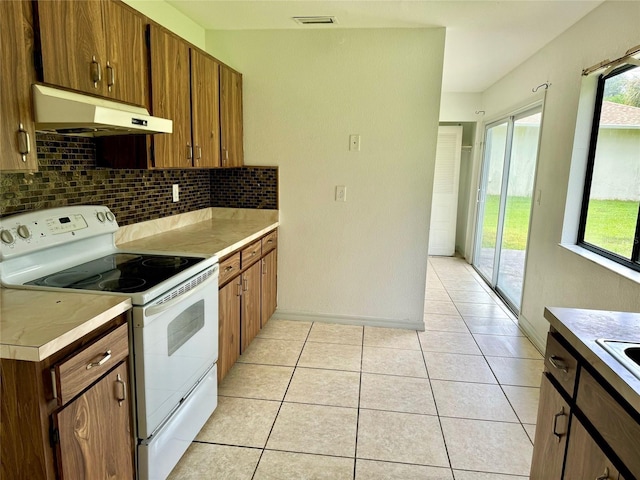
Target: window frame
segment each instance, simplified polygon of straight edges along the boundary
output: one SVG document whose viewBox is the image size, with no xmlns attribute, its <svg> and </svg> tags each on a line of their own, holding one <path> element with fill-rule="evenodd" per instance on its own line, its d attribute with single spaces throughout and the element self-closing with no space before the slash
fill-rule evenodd
<svg viewBox="0 0 640 480">
<path fill-rule="evenodd" d="M 639 206 L 636 221 L 636 227 L 633 241 L 633 245 L 630 259 L 621 256 L 584 240 L 593 175 L 597 143 L 600 126 L 600 122 L 604 97 L 604 90 L 606 80 L 628 71 L 639 67 L 633 64 L 626 64 L 617 68 L 607 75 L 602 74 L 599 76 L 595 100 L 593 120 L 591 129 L 589 146 L 579 221 L 577 241 L 577 245 L 636 271 L 640 271 L 640 206 Z"/>
</svg>

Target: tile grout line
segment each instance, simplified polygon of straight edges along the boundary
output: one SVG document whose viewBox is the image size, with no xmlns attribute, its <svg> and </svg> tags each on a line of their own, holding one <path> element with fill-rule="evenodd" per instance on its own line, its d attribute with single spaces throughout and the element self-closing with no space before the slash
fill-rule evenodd
<svg viewBox="0 0 640 480">
<path fill-rule="evenodd" d="M 449 469 L 451 472 L 452 477 L 454 477 L 452 464 L 442 424 L 441 417 L 439 413 L 438 407 L 433 390 L 432 380 L 429 374 L 429 371 L 420 340 L 418 332 L 416 330 L 416 337 L 420 346 L 423 361 L 427 375 L 427 379 L 429 383 L 430 392 L 433 400 L 434 405 L 442 439 L 447 457 L 447 460 L 449 464 Z"/>
<path fill-rule="evenodd" d="M 364 348 L 364 342 L 365 328 L 366 327 L 362 326 L 361 352 L 360 365 L 359 377 L 358 396 L 357 409 L 356 426 L 356 430 L 354 452 L 353 479 L 354 480 L 356 479 L 357 467 L 357 457 L 358 437 L 359 429 L 360 407 L 362 387 L 362 383 Z"/>
<path fill-rule="evenodd" d="M 284 403 L 285 398 L 294 376 L 296 371 L 297 365 L 299 361 L 305 346 L 308 338 L 315 322 L 312 323 L 306 336 L 299 354 L 288 382 L 279 405 L 278 410 L 275 416 L 272 424 L 259 457 L 253 472 L 251 479 L 252 480 L 254 479 L 263 456 L 266 449 L 267 444 L 272 433 L 276 422 L 280 413 L 282 407 Z"/>
</svg>

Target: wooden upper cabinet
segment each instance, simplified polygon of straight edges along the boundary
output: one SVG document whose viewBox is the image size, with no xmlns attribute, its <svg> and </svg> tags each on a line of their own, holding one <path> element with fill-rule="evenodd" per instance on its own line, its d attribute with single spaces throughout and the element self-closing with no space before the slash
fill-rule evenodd
<svg viewBox="0 0 640 480">
<path fill-rule="evenodd" d="M 243 115 L 242 92 L 242 75 L 225 66 L 220 66 L 220 107 L 221 113 L 220 117 L 221 127 L 221 145 L 222 167 L 235 167 L 243 165 Z"/>
<path fill-rule="evenodd" d="M 33 80 L 32 63 L 28 54 L 33 48 L 33 31 L 29 20 L 30 6 L 27 2 L 0 2 L 0 30 L 4 39 L 0 44 L 0 50 L 2 61 L 0 97 L 0 171 L 37 171 L 37 162 L 35 146 L 35 134 L 32 111 L 30 86 Z"/>
<path fill-rule="evenodd" d="M 107 61 L 104 74 L 107 90 L 107 96 L 133 104 L 148 105 L 148 70 L 146 58 L 145 35 L 145 23 L 142 17 L 131 11 L 119 3 L 109 1 L 105 3 L 105 23 L 108 35 L 107 52 Z"/>
<path fill-rule="evenodd" d="M 219 71 L 220 65 L 212 58 L 203 54 L 191 48 L 191 97 L 192 119 L 192 130 L 194 150 L 194 167 L 220 167 L 220 146 Z"/>
<path fill-rule="evenodd" d="M 139 105 L 146 105 L 146 92 L 147 78 L 145 73 L 144 26 L 142 18 L 122 5 L 109 0 L 45 1 L 36 3 L 40 28 L 40 45 L 42 60 L 42 78 L 44 82 Z"/>
<path fill-rule="evenodd" d="M 159 168 L 187 168 L 193 166 L 193 148 L 191 142 L 190 72 L 190 57 L 189 46 L 183 41 L 161 28 L 151 24 L 149 28 L 150 50 L 150 62 L 152 83 L 151 90 L 151 106 L 153 115 L 173 119 L 173 134 L 158 134 L 153 136 L 154 148 L 154 167 Z"/>
</svg>

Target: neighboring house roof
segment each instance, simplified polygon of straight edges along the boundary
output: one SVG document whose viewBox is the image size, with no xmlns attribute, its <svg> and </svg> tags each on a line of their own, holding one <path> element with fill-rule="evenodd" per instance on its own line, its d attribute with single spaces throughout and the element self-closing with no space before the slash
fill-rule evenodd
<svg viewBox="0 0 640 480">
<path fill-rule="evenodd" d="M 610 127 L 635 127 L 640 128 L 640 108 L 632 106 L 607 101 L 603 101 L 600 120 L 600 125 L 606 125 Z"/>
</svg>

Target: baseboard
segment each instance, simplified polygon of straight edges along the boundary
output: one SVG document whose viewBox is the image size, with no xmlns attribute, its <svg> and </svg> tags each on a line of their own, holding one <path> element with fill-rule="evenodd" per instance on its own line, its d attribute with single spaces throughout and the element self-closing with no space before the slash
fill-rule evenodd
<svg viewBox="0 0 640 480">
<path fill-rule="evenodd" d="M 546 347 L 546 338 L 542 338 L 538 335 L 537 331 L 529 321 L 521 314 L 518 320 L 518 324 L 525 334 L 531 341 L 538 350 L 544 355 Z"/>
<path fill-rule="evenodd" d="M 354 316 L 327 314 L 320 314 L 290 311 L 277 310 L 271 317 L 286 320 L 332 323 L 350 325 L 381 327 L 424 331 L 424 321 L 416 322 L 407 319 L 396 319 L 373 317 Z"/>
</svg>

